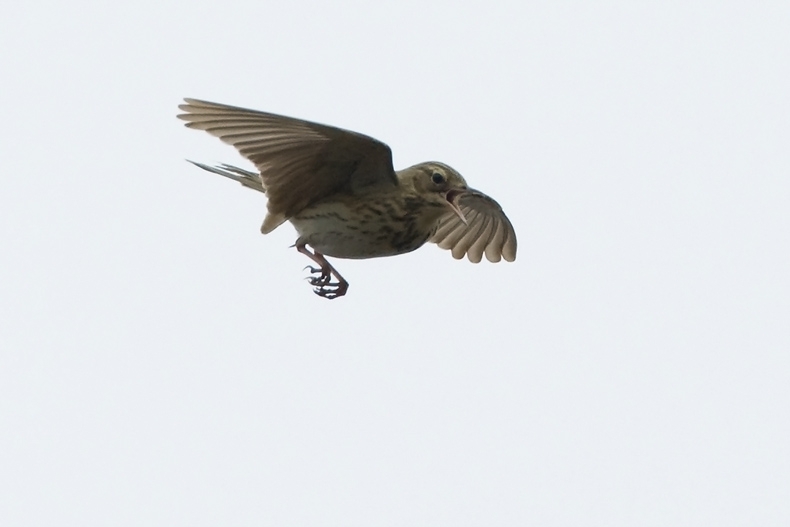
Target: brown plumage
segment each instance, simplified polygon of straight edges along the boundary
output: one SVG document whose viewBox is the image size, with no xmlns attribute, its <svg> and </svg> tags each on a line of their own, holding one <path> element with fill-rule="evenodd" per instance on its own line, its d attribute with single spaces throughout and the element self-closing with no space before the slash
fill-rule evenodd
<svg viewBox="0 0 790 527">
<path fill-rule="evenodd" d="M 233 146 L 256 166 L 258 173 L 227 165 L 211 166 L 193 162 L 196 166 L 229 178 L 268 195 L 267 213 L 261 228 L 264 235 L 289 220 L 299 233 L 295 247 L 318 264 L 310 280 L 317 295 L 334 298 L 346 294 L 348 283 L 323 257 L 368 258 L 401 254 L 415 250 L 429 240 L 450 251 L 457 260 L 466 256 L 474 263 L 480 262 L 484 253 L 488 261 L 515 260 L 517 248 L 515 230 L 497 202 L 480 192 L 469 188 L 457 170 L 438 162 L 422 163 L 397 172 L 393 170 L 391 150 L 386 144 L 365 135 L 298 119 L 192 99 L 185 99 L 186 103 L 178 107 L 186 113 L 178 115 L 188 127 L 204 130 Z"/>
</svg>

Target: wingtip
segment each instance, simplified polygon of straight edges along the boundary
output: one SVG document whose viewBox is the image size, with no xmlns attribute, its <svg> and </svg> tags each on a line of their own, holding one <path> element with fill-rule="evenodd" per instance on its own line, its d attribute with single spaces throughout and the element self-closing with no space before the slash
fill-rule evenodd
<svg viewBox="0 0 790 527">
<path fill-rule="evenodd" d="M 183 111 L 190 113 L 193 113 L 201 108 L 213 107 L 218 105 L 214 103 L 200 99 L 186 97 L 182 99 L 184 102 L 178 105 L 178 108 Z"/>
<path fill-rule="evenodd" d="M 199 105 L 209 103 L 207 104 L 212 104 L 205 100 L 187 97 L 184 97 L 183 100 L 185 104 L 180 105 L 182 106 Z"/>
</svg>

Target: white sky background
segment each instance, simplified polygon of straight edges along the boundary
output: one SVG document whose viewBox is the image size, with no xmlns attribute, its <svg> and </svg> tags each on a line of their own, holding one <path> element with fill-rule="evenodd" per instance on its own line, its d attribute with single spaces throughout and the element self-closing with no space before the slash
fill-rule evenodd
<svg viewBox="0 0 790 527">
<path fill-rule="evenodd" d="M 4 7 L 0 25 L 0 156 L 0 525 L 287 526 L 479 526 L 788 525 L 790 514 L 790 3 L 769 2 L 403 2 L 201 2 L 14 2 Z M 351 284 L 348 296 L 331 302 L 312 295 L 289 224 L 264 238 L 259 232 L 266 198 L 184 162 L 184 158 L 245 164 L 232 148 L 202 132 L 187 130 L 174 116 L 185 95 L 328 123 L 372 135 L 392 146 L 396 168 L 434 159 L 448 163 L 502 204 L 520 235 L 517 263 L 470 265 L 431 245 L 400 258 L 334 262 Z"/>
</svg>

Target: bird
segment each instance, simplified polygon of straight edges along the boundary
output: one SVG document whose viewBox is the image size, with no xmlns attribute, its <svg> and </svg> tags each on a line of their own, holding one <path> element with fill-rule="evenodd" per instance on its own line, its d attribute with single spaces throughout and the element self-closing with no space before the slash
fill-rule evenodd
<svg viewBox="0 0 790 527">
<path fill-rule="evenodd" d="M 467 256 L 472 263 L 480 262 L 484 254 L 490 262 L 515 261 L 517 249 L 516 231 L 499 204 L 486 194 L 469 187 L 459 172 L 444 163 L 433 161 L 420 163 L 399 171 L 394 171 L 391 148 L 377 139 L 355 132 L 295 118 L 185 97 L 178 116 L 188 128 L 203 130 L 232 146 L 256 167 L 255 172 L 227 164 L 210 165 L 187 160 L 202 169 L 226 177 L 267 196 L 267 212 L 261 227 L 262 234 L 268 234 L 288 220 L 296 229 L 298 237 L 293 247 L 311 259 L 309 282 L 317 295 L 329 299 L 343 297 L 350 285 L 326 258 L 364 259 L 397 255 L 414 251 L 429 241 L 450 252 L 456 260 Z"/>
</svg>

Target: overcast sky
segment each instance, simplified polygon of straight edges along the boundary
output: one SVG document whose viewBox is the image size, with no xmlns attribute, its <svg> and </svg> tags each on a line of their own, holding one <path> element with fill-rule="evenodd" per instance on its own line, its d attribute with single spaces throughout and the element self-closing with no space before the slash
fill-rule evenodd
<svg viewBox="0 0 790 527">
<path fill-rule="evenodd" d="M 287 2 L 9 2 L 0 21 L 0 524 L 10 526 L 638 526 L 789 525 L 790 515 L 790 5 L 786 2 Z M 347 297 L 328 302 L 312 294 L 290 224 L 261 236 L 266 197 L 184 162 L 184 158 L 249 166 L 233 149 L 205 133 L 186 129 L 175 117 L 182 97 L 194 97 L 318 121 L 369 134 L 391 145 L 396 169 L 432 159 L 447 163 L 501 203 L 519 234 L 517 262 L 473 265 L 431 245 L 401 257 L 334 263 L 351 284 Z"/>
</svg>

